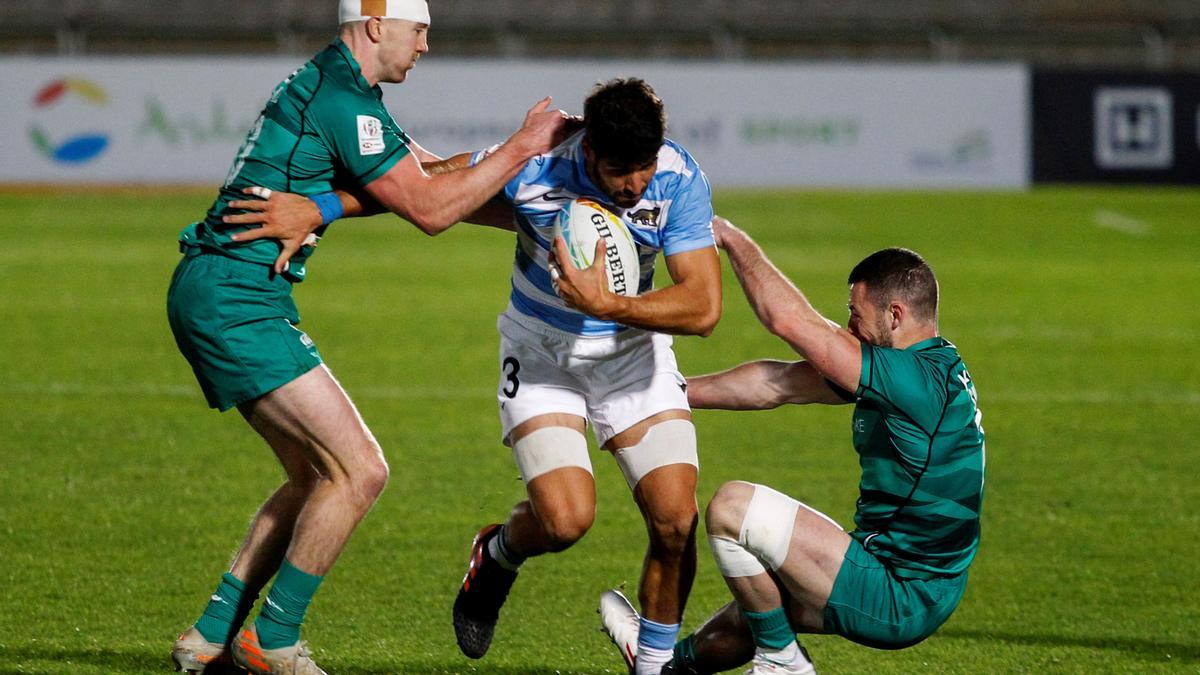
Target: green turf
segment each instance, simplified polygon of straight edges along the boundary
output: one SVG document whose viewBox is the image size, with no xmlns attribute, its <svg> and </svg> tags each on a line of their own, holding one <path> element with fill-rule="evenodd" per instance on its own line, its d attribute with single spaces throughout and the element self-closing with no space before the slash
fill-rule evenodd
<svg viewBox="0 0 1200 675">
<path fill-rule="evenodd" d="M 942 330 L 961 350 L 977 383 L 989 450 L 982 545 L 962 607 L 936 636 L 909 651 L 879 652 L 825 636 L 805 640 L 823 673 L 1197 671 L 1200 667 L 1200 543 L 1200 327 L 1200 195 L 1194 190 L 1045 189 L 1026 193 L 718 193 L 717 208 L 758 237 L 767 251 L 829 317 L 844 319 L 846 272 L 876 247 L 901 244 L 923 251 L 939 274 L 943 290 Z M 209 412 L 170 336 L 163 306 L 179 228 L 206 208 L 209 193 L 0 194 L 0 618 L 0 673 L 163 673 L 172 639 L 202 610 L 255 508 L 281 477 L 267 449 L 237 415 Z M 620 673 L 618 657 L 597 628 L 595 599 L 608 586 L 636 583 L 645 535 L 623 481 L 607 457 L 595 456 L 600 503 L 594 530 L 570 552 L 532 560 L 515 588 L 488 658 L 472 663 L 457 653 L 448 614 L 471 537 L 478 526 L 501 518 L 523 490 L 508 453 L 497 441 L 494 316 L 505 307 L 513 242 L 508 234 L 461 227 L 433 241 L 391 218 L 336 224 L 296 293 L 306 327 L 376 433 L 392 463 L 392 483 L 317 596 L 304 634 L 333 673 Z M 769 482 L 849 525 L 858 482 L 845 408 L 794 408 L 760 413 L 699 413 L 703 501 L 726 479 Z M 789 350 L 758 327 L 728 272 L 725 316 L 711 339 L 678 339 L 676 348 L 685 373 L 705 372 L 756 357 L 786 358 Z M 686 622 L 693 629 L 728 596 L 704 548 Z"/>
</svg>

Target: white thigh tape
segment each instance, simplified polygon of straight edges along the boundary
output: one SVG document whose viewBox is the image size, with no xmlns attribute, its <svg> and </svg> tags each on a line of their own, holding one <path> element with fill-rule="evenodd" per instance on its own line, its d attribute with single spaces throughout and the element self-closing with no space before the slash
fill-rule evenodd
<svg viewBox="0 0 1200 675">
<path fill-rule="evenodd" d="M 757 558 L 736 542 L 728 538 L 710 535 L 709 542 L 714 558 L 723 577 L 729 578 L 757 576 L 766 572 L 765 568 Z"/>
<path fill-rule="evenodd" d="M 512 451 L 522 477 L 526 484 L 541 475 L 563 467 L 580 467 L 593 474 L 588 452 L 586 438 L 580 433 L 567 427 L 546 427 L 529 433 L 513 444 Z"/>
<path fill-rule="evenodd" d="M 778 570 L 786 560 L 800 503 L 784 494 L 763 485 L 755 485 L 755 490 L 746 511 L 738 541 L 745 548 L 764 562 L 773 570 Z"/>
<path fill-rule="evenodd" d="M 634 489 L 641 478 L 659 467 L 683 463 L 698 467 L 698 456 L 694 425 L 689 420 L 673 419 L 653 425 L 646 433 L 640 442 L 632 446 L 615 450 L 614 456 L 631 489 Z"/>
</svg>

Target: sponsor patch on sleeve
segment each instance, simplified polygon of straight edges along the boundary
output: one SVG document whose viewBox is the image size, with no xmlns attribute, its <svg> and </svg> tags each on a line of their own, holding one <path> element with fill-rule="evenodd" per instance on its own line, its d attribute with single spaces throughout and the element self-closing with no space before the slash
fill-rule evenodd
<svg viewBox="0 0 1200 675">
<path fill-rule="evenodd" d="M 383 135 L 383 125 L 379 119 L 371 116 L 363 115 L 357 115 L 357 122 L 359 150 L 361 156 L 375 155 L 383 153 L 386 147 Z"/>
</svg>

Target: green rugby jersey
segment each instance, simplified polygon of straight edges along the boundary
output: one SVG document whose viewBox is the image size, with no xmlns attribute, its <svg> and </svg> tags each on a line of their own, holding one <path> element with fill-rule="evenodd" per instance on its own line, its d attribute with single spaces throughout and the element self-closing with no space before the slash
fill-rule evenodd
<svg viewBox="0 0 1200 675">
<path fill-rule="evenodd" d="M 866 549 L 890 563 L 898 577 L 919 578 L 965 572 L 978 547 L 985 458 L 984 438 L 974 385 L 954 345 L 938 336 L 901 350 L 862 344 L 862 369 L 853 419 L 853 443 L 860 457 L 862 474 L 853 535 Z"/>
<path fill-rule="evenodd" d="M 189 225 L 180 236 L 184 245 L 198 245 L 237 259 L 271 266 L 280 251 L 277 241 L 266 239 L 243 243 L 231 242 L 230 235 L 249 227 L 223 225 L 221 216 L 239 212 L 227 208 L 228 201 L 251 198 L 241 191 L 255 185 L 288 192 L 310 195 L 331 190 L 336 185 L 352 184 L 365 185 L 382 176 L 408 153 L 409 137 L 399 128 L 383 104 L 381 87 L 368 85 L 347 46 L 339 38 L 276 87 L 237 155 L 218 196 L 202 222 Z M 303 247 L 292 259 L 286 275 L 294 281 L 304 280 L 305 263 L 315 247 L 315 243 Z M 324 233 L 324 226 L 314 233 L 319 237 Z"/>
</svg>

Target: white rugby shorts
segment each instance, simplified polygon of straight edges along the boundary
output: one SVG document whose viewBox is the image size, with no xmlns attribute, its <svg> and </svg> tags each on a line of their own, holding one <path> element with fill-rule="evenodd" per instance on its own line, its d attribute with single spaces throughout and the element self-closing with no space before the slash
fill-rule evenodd
<svg viewBox="0 0 1200 675">
<path fill-rule="evenodd" d="M 496 321 L 501 336 L 499 357 L 500 373 L 497 394 L 504 444 L 509 445 L 509 435 L 514 427 L 536 416 L 553 413 L 572 414 L 589 420 L 599 445 L 650 416 L 672 409 L 689 410 L 684 377 L 679 371 L 672 347 L 673 338 L 669 335 L 630 328 L 616 335 L 589 337 L 565 333 L 511 308 Z"/>
</svg>

